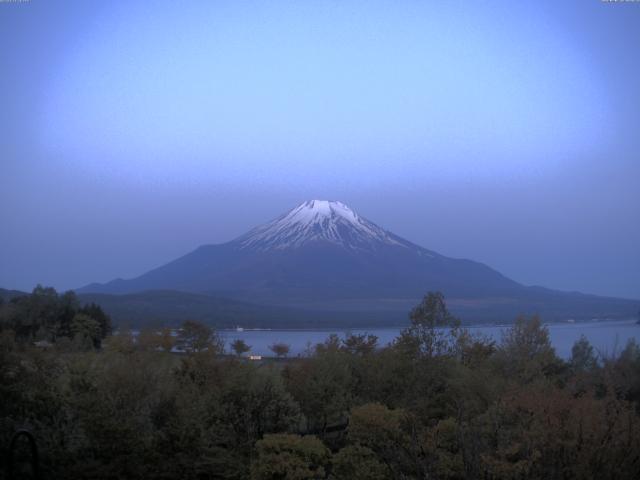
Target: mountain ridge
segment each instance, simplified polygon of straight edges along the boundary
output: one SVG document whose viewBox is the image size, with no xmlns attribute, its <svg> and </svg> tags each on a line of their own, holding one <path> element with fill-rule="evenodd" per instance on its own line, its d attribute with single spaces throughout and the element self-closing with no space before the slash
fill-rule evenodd
<svg viewBox="0 0 640 480">
<path fill-rule="evenodd" d="M 482 305 L 484 309 L 491 298 L 497 310 L 504 310 L 505 298 L 514 305 L 510 313 L 546 310 L 545 303 L 558 304 L 560 296 L 563 315 L 571 315 L 571 308 L 566 308 L 567 300 L 576 304 L 575 311 L 587 315 L 583 305 L 593 305 L 590 297 L 580 294 L 575 295 L 537 287 L 528 287 L 512 280 L 486 265 L 472 260 L 450 258 L 415 244 L 392 233 L 361 216 L 340 201 L 309 200 L 269 222 L 265 223 L 226 243 L 201 246 L 183 256 L 130 280 L 119 279 L 103 284 L 92 284 L 77 290 L 82 293 L 128 294 L 150 290 L 173 290 L 202 294 L 215 294 L 236 300 L 269 305 L 332 309 L 351 303 L 353 311 L 389 309 L 389 305 L 401 305 L 405 312 L 407 305 L 418 300 L 426 291 L 441 290 L 450 301 L 465 305 Z M 630 300 L 596 297 L 611 308 L 597 309 L 599 314 L 615 315 L 635 313 Z M 473 316 L 472 308 L 466 312 Z"/>
</svg>

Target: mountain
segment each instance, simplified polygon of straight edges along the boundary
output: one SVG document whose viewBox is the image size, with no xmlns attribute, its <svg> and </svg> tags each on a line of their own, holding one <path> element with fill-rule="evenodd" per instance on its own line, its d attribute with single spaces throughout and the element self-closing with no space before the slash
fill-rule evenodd
<svg viewBox="0 0 640 480">
<path fill-rule="evenodd" d="M 426 291 L 439 290 L 445 294 L 453 310 L 472 319 L 490 319 L 503 320 L 520 312 L 545 312 L 550 318 L 632 316 L 637 309 L 638 302 L 554 291 L 536 287 L 527 287 L 509 279 L 486 265 L 469 260 L 449 258 L 417 245 L 394 234 L 369 221 L 341 202 L 310 200 L 270 222 L 266 223 L 227 243 L 215 245 L 205 245 L 182 257 L 133 279 L 112 281 L 105 284 L 92 284 L 79 290 L 83 293 L 128 294 L 152 290 L 173 290 L 208 295 L 218 295 L 246 302 L 299 308 L 309 311 L 344 312 L 387 312 L 391 318 L 401 311 L 404 315 Z"/>
<path fill-rule="evenodd" d="M 398 298 L 417 298 L 427 290 L 437 288 L 452 295 L 485 296 L 517 289 L 519 285 L 486 266 L 476 262 L 448 258 L 418 246 L 387 231 L 360 216 L 341 202 L 310 200 L 278 218 L 254 229 L 230 242 L 218 245 L 205 245 L 176 260 L 131 280 L 115 280 L 104 285 L 93 284 L 80 290 L 104 293 L 131 293 L 147 290 L 170 289 L 200 293 L 223 293 L 230 297 L 288 304 L 336 300 Z"/>
<path fill-rule="evenodd" d="M 0 299 L 3 301 L 7 302 L 11 300 L 12 298 L 29 295 L 29 293 L 24 292 L 16 290 L 12 290 L 1 288 L 0 289 Z"/>
</svg>

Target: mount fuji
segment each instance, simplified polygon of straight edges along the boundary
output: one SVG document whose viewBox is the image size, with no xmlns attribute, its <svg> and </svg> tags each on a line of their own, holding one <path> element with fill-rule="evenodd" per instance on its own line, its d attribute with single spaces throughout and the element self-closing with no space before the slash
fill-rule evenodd
<svg viewBox="0 0 640 480">
<path fill-rule="evenodd" d="M 507 320 L 521 312 L 544 314 L 546 319 L 632 316 L 638 308 L 636 301 L 554 291 L 538 287 L 526 287 L 508 278 L 486 265 L 469 260 L 449 258 L 405 240 L 362 217 L 345 204 L 335 201 L 311 200 L 227 243 L 202 246 L 184 256 L 135 278 L 127 280 L 118 279 L 104 284 L 92 284 L 80 289 L 79 293 L 131 294 L 149 291 L 179 291 L 193 294 L 223 296 L 238 301 L 273 306 L 296 307 L 307 311 L 381 313 L 391 319 L 406 318 L 406 312 L 427 291 L 436 290 L 444 292 L 453 311 L 470 320 Z"/>
</svg>

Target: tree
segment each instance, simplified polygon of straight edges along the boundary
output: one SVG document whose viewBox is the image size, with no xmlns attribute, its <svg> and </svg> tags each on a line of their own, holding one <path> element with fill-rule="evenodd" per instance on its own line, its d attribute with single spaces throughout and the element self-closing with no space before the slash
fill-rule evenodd
<svg viewBox="0 0 640 480">
<path fill-rule="evenodd" d="M 403 330 L 395 345 L 407 354 L 431 357 L 446 354 L 455 353 L 456 339 L 461 322 L 448 311 L 443 294 L 439 292 L 428 292 L 420 303 L 410 312 L 411 326 Z"/>
<path fill-rule="evenodd" d="M 389 478 L 389 470 L 383 463 L 379 461 L 375 453 L 369 448 L 357 444 L 355 445 L 349 445 L 341 449 L 338 453 L 333 456 L 332 463 L 332 474 L 331 478 L 338 480 L 384 480 Z"/>
<path fill-rule="evenodd" d="M 479 459 L 484 471 L 480 478 L 605 478 L 609 479 L 628 478 L 637 478 L 640 473 L 640 418 L 632 413 L 632 406 L 610 394 L 602 398 L 589 394 L 575 395 L 570 391 L 545 383 L 538 382 L 520 386 L 516 391 L 512 391 L 491 407 L 485 418 L 489 423 L 483 430 L 487 436 L 485 452 Z"/>
<path fill-rule="evenodd" d="M 430 473 L 429 478 L 448 479 L 457 479 L 466 478 L 462 449 L 460 444 L 461 434 L 458 424 L 453 418 L 449 418 L 441 420 L 435 425 L 427 429 L 423 437 L 422 450 L 426 452 L 429 458 L 425 466 Z"/>
<path fill-rule="evenodd" d="M 596 368 L 598 364 L 598 361 L 593 348 L 584 335 L 581 335 L 581 338 L 575 342 L 572 348 L 572 356 L 570 362 L 572 368 L 574 372 L 581 372 L 590 371 Z"/>
<path fill-rule="evenodd" d="M 273 369 L 265 368 L 257 368 L 253 365 L 239 362 L 227 362 L 226 366 L 225 393 L 219 400 L 219 405 L 221 416 L 220 421 L 229 426 L 234 433 L 232 442 L 242 448 L 251 449 L 256 442 L 266 434 L 291 432 L 298 429 L 302 419 L 299 406 L 285 387 L 279 372 Z"/>
<path fill-rule="evenodd" d="M 607 377 L 614 382 L 615 388 L 623 398 L 635 402 L 638 411 L 640 414 L 640 345 L 634 338 L 630 338 L 626 345 L 617 358 L 609 359 L 605 362 Z"/>
<path fill-rule="evenodd" d="M 257 458 L 251 464 L 251 479 L 256 480 L 305 480 L 324 479 L 326 475 L 325 469 L 330 462 L 330 453 L 320 440 L 313 436 L 302 436 L 290 434 L 268 434 L 256 443 Z"/>
<path fill-rule="evenodd" d="M 117 330 L 114 334 L 109 337 L 106 346 L 108 350 L 122 354 L 130 354 L 134 352 L 136 345 L 133 333 L 128 327 L 124 326 Z"/>
<path fill-rule="evenodd" d="M 99 348 L 102 336 L 100 325 L 95 319 L 83 313 L 77 313 L 73 318 L 70 328 L 74 342 L 77 346 Z"/>
<path fill-rule="evenodd" d="M 57 336 L 61 334 L 70 337 L 69 326 L 76 311 L 77 304 L 64 305 L 71 308 L 63 308 L 61 300 L 55 289 L 38 285 L 33 289 L 32 294 L 13 298 L 9 303 L 4 319 L 5 327 L 15 331 L 17 342 L 30 342 L 34 340 L 38 331 L 47 333 L 48 340 L 55 341 Z M 72 293 L 66 297 L 67 301 L 75 297 Z M 61 328 L 64 324 L 65 329 Z"/>
<path fill-rule="evenodd" d="M 473 334 L 467 329 L 461 329 L 456 339 L 456 345 L 455 347 L 458 359 L 466 366 L 477 366 L 485 362 L 492 357 L 496 350 L 496 342 L 490 337 L 477 333 Z"/>
<path fill-rule="evenodd" d="M 349 334 L 342 341 L 344 349 L 350 353 L 360 355 L 367 355 L 375 351 L 378 343 L 378 337 L 370 334 Z"/>
<path fill-rule="evenodd" d="M 211 353 L 221 353 L 224 349 L 224 342 L 211 327 L 199 322 L 190 320 L 184 322 L 179 330 L 176 343 L 179 348 L 187 352 L 192 353 L 207 351 Z"/>
<path fill-rule="evenodd" d="M 290 350 L 290 345 L 283 343 L 275 343 L 271 345 L 270 344 L 269 349 L 279 358 L 285 357 L 289 354 Z"/>
<path fill-rule="evenodd" d="M 404 470 L 413 470 L 412 465 L 419 463 L 419 448 L 414 443 L 403 427 L 407 422 L 407 412 L 400 409 L 392 410 L 379 403 L 370 403 L 352 409 L 349 424 L 348 437 L 351 442 L 364 446 L 373 451 L 380 460 L 390 468 L 393 478 L 401 477 L 398 473 Z M 425 478 L 423 474 L 418 478 Z"/>
<path fill-rule="evenodd" d="M 59 336 L 54 349 L 31 348 L 14 341 L 14 331 L 3 324 L 0 333 L 0 445 L 8 445 L 14 431 L 26 424 L 36 432 L 42 469 L 48 477 L 72 480 L 117 478 L 184 479 L 220 478 L 361 480 L 402 479 L 589 479 L 640 478 L 640 345 L 632 341 L 616 356 L 601 358 L 602 366 L 580 370 L 578 365 L 590 365 L 593 353 L 586 341 L 578 341 L 570 364 L 557 375 L 552 374 L 557 364 L 542 323 L 521 318 L 498 346 L 466 334 L 459 334 L 456 355 L 410 357 L 394 346 L 374 349 L 360 356 L 357 347 L 370 341 L 348 343 L 336 336 L 329 338 L 315 354 L 282 363 L 257 364 L 209 354 L 169 355 L 155 347 L 142 352 L 131 332 L 123 328 L 107 340 L 103 353 L 59 348 L 68 338 Z M 10 303 L 7 308 L 33 313 L 46 304 L 57 308 L 56 322 L 68 313 L 60 301 L 44 294 L 32 305 Z M 94 329 L 85 314 L 76 309 L 69 326 L 80 340 Z M 150 334 L 152 346 L 163 336 L 157 331 Z M 172 331 L 164 329 L 170 350 Z M 318 437 L 292 435 L 303 430 Z"/>
<path fill-rule="evenodd" d="M 171 352 L 175 344 L 175 338 L 171 329 L 167 327 L 160 330 L 160 346 L 164 352 Z"/>
<path fill-rule="evenodd" d="M 352 397 L 353 381 L 352 371 L 347 361 L 349 356 L 339 350 L 325 350 L 302 362 L 290 362 L 283 370 L 288 389 L 299 403 L 306 418 L 307 431 L 323 435 L 329 425 L 344 422 L 349 409 L 352 405 Z"/>
<path fill-rule="evenodd" d="M 539 316 L 535 315 L 529 319 L 523 316 L 518 317 L 512 327 L 503 332 L 502 339 L 498 352 L 498 359 L 508 377 L 514 377 L 523 382 L 529 382 L 538 377 L 548 376 L 557 372 L 561 363 L 560 359 L 556 356 L 555 351 L 551 344 L 548 330 L 542 323 Z"/>
<path fill-rule="evenodd" d="M 2 309 L 0 321 L 4 328 L 10 328 L 16 332 L 16 339 L 20 342 L 30 342 L 34 340 L 45 340 L 54 343 L 63 338 L 71 339 L 77 336 L 78 325 L 73 326 L 74 319 L 77 314 L 82 314 L 96 321 L 99 327 L 97 332 L 92 331 L 88 336 L 94 348 L 100 348 L 102 339 L 111 333 L 111 320 L 98 305 L 94 304 L 87 305 L 81 308 L 76 294 L 71 290 L 59 295 L 54 288 L 38 285 L 33 290 L 31 294 L 12 298 L 9 303 Z M 81 336 L 76 341 L 82 343 Z"/>
<path fill-rule="evenodd" d="M 79 312 L 86 314 L 95 319 L 99 324 L 101 332 L 101 338 L 103 339 L 112 333 L 112 322 L 110 317 L 103 310 L 100 306 L 92 302 L 92 303 L 86 305 L 79 309 Z"/>
<path fill-rule="evenodd" d="M 237 356 L 241 356 L 245 353 L 249 352 L 251 350 L 251 346 L 247 345 L 247 344 L 244 340 L 240 339 L 237 339 L 232 342 L 231 346 L 232 350 L 236 353 Z"/>
<path fill-rule="evenodd" d="M 341 346 L 341 342 L 340 337 L 336 334 L 332 333 L 321 343 L 316 343 L 315 350 L 316 354 L 320 355 L 328 353 L 340 351 Z"/>
<path fill-rule="evenodd" d="M 431 328 L 440 327 L 451 327 L 459 325 L 459 320 L 450 313 L 447 308 L 444 296 L 441 292 L 428 292 L 423 299 L 410 313 L 410 318 L 412 325 Z"/>
<path fill-rule="evenodd" d="M 71 331 L 71 324 L 76 313 L 84 313 L 96 320 L 98 319 L 92 315 L 91 312 L 85 312 L 81 311 L 79 301 L 74 291 L 69 291 L 57 296 L 58 299 L 55 314 L 55 331 L 53 341 L 56 341 L 58 337 L 67 337 L 71 338 L 73 335 Z M 99 340 L 96 345 L 96 349 L 100 347 L 100 341 L 105 335 L 98 335 Z"/>
<path fill-rule="evenodd" d="M 161 344 L 161 338 L 159 333 L 154 329 L 146 328 L 140 330 L 136 338 L 136 346 L 138 350 L 145 351 L 155 351 L 159 349 Z"/>
</svg>

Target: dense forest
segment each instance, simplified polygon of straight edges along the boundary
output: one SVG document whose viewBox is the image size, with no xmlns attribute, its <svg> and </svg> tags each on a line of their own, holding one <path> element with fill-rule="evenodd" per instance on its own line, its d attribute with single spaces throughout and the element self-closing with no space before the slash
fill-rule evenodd
<svg viewBox="0 0 640 480">
<path fill-rule="evenodd" d="M 32 295 L 4 301 L 0 309 L 0 446 L 8 446 L 15 432 L 25 429 L 32 433 L 38 446 L 41 477 L 49 479 L 466 479 L 640 479 L 640 347 L 634 341 L 610 357 L 599 356 L 584 338 L 575 344 L 570 360 L 559 359 L 539 318 L 519 318 L 499 341 L 469 334 L 449 313 L 441 294 L 429 293 L 410 314 L 410 324 L 391 345 L 380 345 L 373 335 L 330 336 L 301 357 L 287 358 L 286 346 L 273 346 L 278 358 L 249 361 L 246 345 L 234 344 L 235 353 L 225 352 L 220 338 L 211 327 L 190 320 L 175 336 L 169 329 L 141 331 L 137 337 L 124 328 L 112 335 L 109 317 L 96 305 L 80 306 L 75 295 L 38 287 Z M 25 441 L 18 441 L 13 463 L 14 478 L 31 478 L 30 454 Z M 9 457 L 4 454 L 2 476 L 9 474 Z"/>
</svg>

